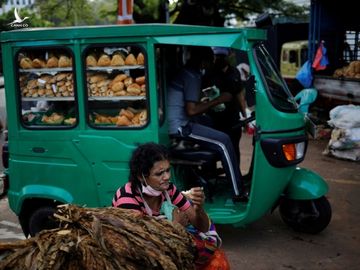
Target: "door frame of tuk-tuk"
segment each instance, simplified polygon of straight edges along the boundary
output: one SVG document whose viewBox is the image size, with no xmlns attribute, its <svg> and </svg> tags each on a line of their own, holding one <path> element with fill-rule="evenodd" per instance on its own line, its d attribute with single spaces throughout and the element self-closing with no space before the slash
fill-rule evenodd
<svg viewBox="0 0 360 270">
<path fill-rule="evenodd" d="M 237 33 L 216 35 L 216 37 L 220 36 L 220 38 L 214 38 L 213 34 L 206 35 L 192 36 L 190 40 L 188 35 L 182 35 L 174 37 L 156 37 L 154 44 L 159 45 L 197 46 L 226 47 L 239 50 L 243 50 L 248 53 L 250 68 L 258 77 L 259 74 L 256 69 L 255 59 L 251 56 L 252 52 L 251 46 L 255 43 L 264 40 L 266 36 L 264 31 L 256 29 L 245 29 Z M 272 207 L 278 196 L 270 202 L 263 203 L 261 199 L 258 203 L 254 203 L 251 195 L 249 203 L 235 203 L 232 198 L 233 193 L 230 190 L 227 196 L 221 198 L 210 203 L 205 203 L 205 207 L 209 215 L 216 223 L 227 224 L 233 224 L 240 225 L 249 223 L 263 215 L 266 211 Z M 173 180 L 181 186 L 182 184 L 178 182 L 183 180 L 175 175 Z M 162 141 L 162 143 L 167 143 L 167 136 L 166 141 Z"/>
</svg>

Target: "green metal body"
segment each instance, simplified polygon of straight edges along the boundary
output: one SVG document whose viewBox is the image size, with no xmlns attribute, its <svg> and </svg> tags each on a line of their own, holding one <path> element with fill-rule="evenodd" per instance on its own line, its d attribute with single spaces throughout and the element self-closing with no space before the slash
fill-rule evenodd
<svg viewBox="0 0 360 270">
<path fill-rule="evenodd" d="M 304 119 L 302 113 L 282 112 L 274 108 L 270 101 L 254 58 L 252 47 L 255 43 L 265 39 L 265 32 L 253 29 L 230 29 L 210 27 L 171 25 L 133 25 L 129 26 L 111 26 L 68 28 L 29 29 L 2 33 L 1 38 L 6 94 L 10 158 L 8 172 L 10 183 L 8 194 L 10 207 L 18 215 L 24 206 L 35 199 L 43 199 L 54 200 L 61 203 L 73 203 L 90 207 L 99 207 L 110 206 L 113 195 L 116 189 L 128 181 L 128 163 L 131 152 L 137 144 L 150 141 L 169 144 L 166 121 L 159 125 L 158 98 L 155 61 L 156 55 L 155 46 L 161 44 L 219 46 L 247 50 L 252 72 L 256 79 L 256 122 L 259 130 L 254 148 L 254 170 L 249 203 L 234 203 L 231 199 L 231 195 L 216 198 L 213 203 L 206 203 L 206 209 L 216 223 L 247 224 L 263 216 L 276 202 L 282 194 L 297 199 L 310 199 L 319 197 L 327 193 L 326 184 L 322 178 L 308 171 L 296 169 L 296 165 L 283 168 L 276 168 L 269 164 L 260 146 L 261 139 L 272 137 L 290 137 L 304 134 Z M 96 44 L 113 44 L 111 43 L 137 44 L 147 52 L 147 61 L 149 121 L 144 127 L 135 129 L 109 130 L 94 129 L 87 124 L 85 105 L 86 95 L 83 51 L 89 46 Z M 76 78 L 76 97 L 78 109 L 78 125 L 69 129 L 45 130 L 28 129 L 20 124 L 20 107 L 17 87 L 16 62 L 15 55 L 20 49 L 46 46 L 65 47 L 74 52 L 74 71 Z M 45 152 L 37 153 L 32 150 L 37 147 L 45 148 Z M 270 135 L 263 131 L 284 130 Z"/>
</svg>

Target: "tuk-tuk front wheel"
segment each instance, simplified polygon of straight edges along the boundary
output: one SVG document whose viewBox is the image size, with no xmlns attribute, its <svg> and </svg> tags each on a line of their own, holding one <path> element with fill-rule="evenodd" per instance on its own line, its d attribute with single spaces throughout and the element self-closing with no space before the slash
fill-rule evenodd
<svg viewBox="0 0 360 270">
<path fill-rule="evenodd" d="M 330 204 L 325 196 L 320 197 L 320 198 L 312 200 L 294 200 L 285 198 L 280 204 L 279 208 L 281 217 L 285 223 L 296 231 L 301 232 L 313 234 L 317 234 L 326 228 L 330 221 L 332 212 Z"/>
</svg>

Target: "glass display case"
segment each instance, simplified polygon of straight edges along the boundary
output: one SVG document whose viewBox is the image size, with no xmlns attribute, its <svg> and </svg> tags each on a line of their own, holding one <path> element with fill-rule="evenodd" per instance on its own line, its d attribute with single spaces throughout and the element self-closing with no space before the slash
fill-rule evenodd
<svg viewBox="0 0 360 270">
<path fill-rule="evenodd" d="M 140 46 L 91 46 L 87 48 L 84 55 L 84 67 L 86 80 L 88 124 L 94 128 L 126 128 L 143 126 L 148 122 L 147 111 L 145 55 Z M 77 112 L 74 69 L 72 52 L 66 49 L 58 48 L 22 49 L 18 55 L 18 82 L 21 99 L 22 123 L 26 128 L 73 127 L 77 122 Z"/>
<path fill-rule="evenodd" d="M 72 126 L 76 125 L 77 119 L 77 107 L 75 101 L 75 88 L 72 55 L 70 50 L 55 48 L 43 48 L 39 49 L 27 49 L 21 50 L 18 54 L 18 83 L 21 99 L 22 124 L 27 127 L 47 127 Z"/>
<path fill-rule="evenodd" d="M 101 46 L 91 47 L 86 50 L 86 76 L 88 100 L 88 118 L 89 124 L 96 128 L 122 128 L 137 127 L 145 125 L 147 121 L 146 96 L 146 90 L 145 57 L 140 47 L 136 46 L 119 46 L 113 47 Z"/>
</svg>

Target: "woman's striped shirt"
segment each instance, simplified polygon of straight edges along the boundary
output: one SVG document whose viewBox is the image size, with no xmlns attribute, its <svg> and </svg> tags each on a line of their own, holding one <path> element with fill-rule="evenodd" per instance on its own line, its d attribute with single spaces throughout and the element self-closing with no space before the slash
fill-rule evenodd
<svg viewBox="0 0 360 270">
<path fill-rule="evenodd" d="M 124 186 L 119 188 L 116 192 L 113 198 L 112 202 L 112 206 L 121 208 L 137 210 L 147 215 L 145 208 L 144 202 L 137 188 L 132 188 L 132 183 L 128 182 Z M 170 183 L 168 190 L 167 190 L 172 203 L 180 210 L 183 211 L 187 210 L 191 205 L 189 201 L 185 197 L 175 186 L 173 183 Z M 152 209 L 154 217 L 160 214 L 159 211 L 155 211 Z M 161 194 L 163 203 L 166 199 L 165 194 Z"/>
</svg>

